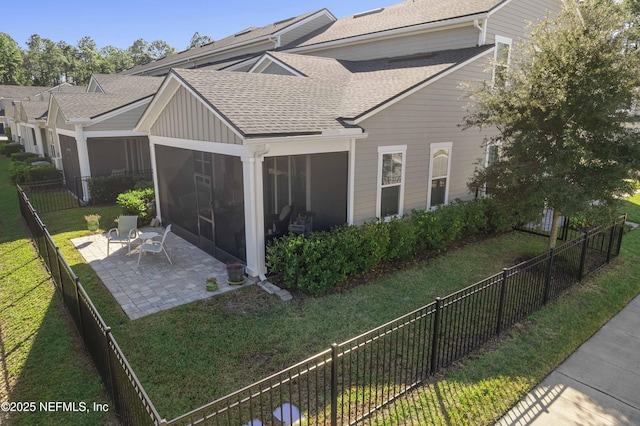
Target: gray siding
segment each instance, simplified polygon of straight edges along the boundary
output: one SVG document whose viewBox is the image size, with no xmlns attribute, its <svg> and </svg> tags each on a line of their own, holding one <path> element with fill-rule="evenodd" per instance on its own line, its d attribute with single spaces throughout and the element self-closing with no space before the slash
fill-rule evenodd
<svg viewBox="0 0 640 426">
<path fill-rule="evenodd" d="M 279 75 L 292 76 L 293 74 L 281 67 L 281 66 L 274 63 L 272 63 L 266 67 L 261 73 L 266 74 L 274 74 Z"/>
<path fill-rule="evenodd" d="M 75 127 L 72 125 L 67 125 L 64 120 L 64 118 L 61 112 L 56 108 L 57 112 L 56 121 L 55 127 L 61 129 L 69 130 L 71 131 L 75 131 Z"/>
<path fill-rule="evenodd" d="M 132 130 L 135 126 L 145 110 L 147 105 L 146 104 L 122 113 L 114 117 L 86 128 L 87 131 L 100 131 L 123 130 Z"/>
<path fill-rule="evenodd" d="M 474 47 L 478 44 L 479 31 L 470 24 L 463 27 L 429 32 L 414 35 L 367 42 L 315 51 L 305 51 L 300 53 L 318 56 L 329 57 L 346 60 L 364 60 L 380 58 L 402 56 L 434 51 Z"/>
<path fill-rule="evenodd" d="M 535 23 L 545 19 L 549 13 L 556 13 L 560 11 L 563 3 L 559 0 L 536 0 L 535 2 L 530 0 L 513 0 L 505 5 L 490 16 L 487 34 L 487 44 L 495 43 L 495 34 L 511 38 L 516 41 L 523 36 L 528 35 L 529 30 L 523 27 L 523 23 L 527 23 L 531 22 Z"/>
<path fill-rule="evenodd" d="M 236 144 L 242 144 L 242 140 L 228 127 L 212 113 L 208 110 L 204 104 L 185 89 L 181 87 L 163 111 L 158 119 L 151 128 L 151 135 L 175 138 Z"/>
<path fill-rule="evenodd" d="M 354 223 L 359 224 L 374 217 L 376 210 L 378 155 L 378 146 L 407 144 L 404 197 L 404 213 L 410 213 L 414 209 L 424 209 L 427 204 L 430 144 L 452 142 L 450 179 L 449 188 L 449 203 L 457 198 L 466 199 L 472 197 L 466 185 L 478 159 L 484 158 L 483 135 L 473 129 L 464 131 L 458 126 L 467 114 L 466 106 L 468 101 L 463 95 L 460 84 L 467 81 L 475 81 L 490 77 L 485 71 L 489 61 L 480 59 L 437 81 L 391 106 L 361 123 L 369 135 L 367 139 L 357 141 L 356 148 L 354 203 Z"/>
</svg>

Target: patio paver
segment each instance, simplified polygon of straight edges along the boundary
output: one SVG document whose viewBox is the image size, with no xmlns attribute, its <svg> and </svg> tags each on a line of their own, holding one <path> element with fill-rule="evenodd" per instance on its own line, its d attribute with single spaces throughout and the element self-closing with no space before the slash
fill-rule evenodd
<svg viewBox="0 0 640 426">
<path fill-rule="evenodd" d="M 71 240 L 86 261 L 94 270 L 130 319 L 136 319 L 174 307 L 228 292 L 243 287 L 228 285 L 225 264 L 173 233 L 169 233 L 165 243 L 170 254 L 173 266 L 163 254 L 143 254 L 138 268 L 136 268 L 139 254 L 137 241 L 132 244 L 131 255 L 127 255 L 127 245 L 111 244 L 109 257 L 107 257 L 107 241 L 106 234 L 96 234 Z M 212 277 L 217 279 L 218 290 L 214 292 L 206 291 L 206 279 Z M 142 232 L 153 231 L 163 235 L 164 229 L 160 228 L 144 227 Z M 255 284 L 257 279 L 249 277 L 243 286 Z"/>
</svg>

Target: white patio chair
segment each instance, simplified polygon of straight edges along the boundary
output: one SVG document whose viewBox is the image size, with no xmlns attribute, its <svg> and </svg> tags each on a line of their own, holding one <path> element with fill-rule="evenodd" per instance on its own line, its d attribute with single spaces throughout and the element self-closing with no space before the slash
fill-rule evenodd
<svg viewBox="0 0 640 426">
<path fill-rule="evenodd" d="M 119 216 L 118 221 L 118 227 L 110 229 L 107 233 L 107 256 L 109 256 L 110 243 L 120 243 L 121 245 L 128 244 L 128 254 L 130 254 L 131 248 L 131 242 L 135 240 L 138 236 L 137 222 L 138 216 L 135 215 L 131 216 Z"/>
<path fill-rule="evenodd" d="M 166 228 L 161 241 L 149 240 L 145 241 L 144 240 L 140 246 L 138 260 L 136 268 L 138 268 L 139 264 L 142 254 L 148 252 L 156 254 L 159 253 L 164 252 L 171 265 L 172 263 L 171 259 L 166 249 L 165 242 L 167 236 L 170 231 L 171 233 L 171 223 Z"/>
</svg>

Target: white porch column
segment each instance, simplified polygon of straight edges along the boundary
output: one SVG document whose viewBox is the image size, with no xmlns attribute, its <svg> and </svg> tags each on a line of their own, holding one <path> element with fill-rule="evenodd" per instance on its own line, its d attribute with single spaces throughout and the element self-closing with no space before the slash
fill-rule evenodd
<svg viewBox="0 0 640 426">
<path fill-rule="evenodd" d="M 75 124 L 76 141 L 80 171 L 81 177 L 87 177 L 91 176 L 90 166 L 88 152 L 87 144 L 87 140 L 84 134 L 84 128 L 82 124 Z M 83 200 L 88 201 L 90 196 L 87 182 L 84 180 L 82 181 L 83 191 Z"/>
<path fill-rule="evenodd" d="M 260 273 L 257 248 L 258 242 L 256 214 L 257 215 L 256 207 L 255 166 L 256 160 L 252 157 L 241 157 L 243 167 L 244 205 L 245 237 L 246 259 L 246 270 L 249 275 L 257 277 Z"/>
<path fill-rule="evenodd" d="M 259 276 L 263 279 L 266 272 L 265 257 L 264 218 L 263 183 L 262 170 L 263 166 L 264 156 L 269 150 L 269 146 L 267 144 L 264 150 L 259 152 L 254 153 L 251 157 L 242 156 L 243 166 L 244 194 L 245 218 L 245 232 L 247 264 L 247 272 L 252 276 Z"/>
<path fill-rule="evenodd" d="M 156 215 L 158 219 L 162 222 L 162 217 L 160 205 L 160 198 L 157 171 L 155 148 L 155 144 L 151 140 L 151 136 L 149 136 L 150 161 L 151 163 L 152 173 L 154 188 L 155 199 L 156 211 Z"/>
<path fill-rule="evenodd" d="M 45 154 L 45 145 L 44 145 L 46 142 L 42 140 L 40 128 L 37 124 L 33 129 L 33 133 L 35 134 L 35 142 L 34 140 L 35 148 L 35 152 L 39 155 L 44 156 Z"/>
<path fill-rule="evenodd" d="M 347 211 L 347 222 L 350 226 L 354 224 L 354 207 L 355 185 L 355 167 L 356 145 L 356 138 L 350 140 L 349 150 L 348 171 Z"/>
</svg>

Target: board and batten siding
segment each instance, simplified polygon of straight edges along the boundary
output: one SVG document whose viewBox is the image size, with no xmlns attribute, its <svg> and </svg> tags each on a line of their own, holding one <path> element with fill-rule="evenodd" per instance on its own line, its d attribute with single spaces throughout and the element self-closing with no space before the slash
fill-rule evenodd
<svg viewBox="0 0 640 426">
<path fill-rule="evenodd" d="M 535 24 L 546 19 L 549 14 L 556 14 L 562 10 L 562 0 L 513 0 L 505 5 L 490 16 L 488 24 L 486 44 L 493 44 L 495 41 L 495 35 L 498 35 L 510 38 L 517 42 L 524 37 L 528 37 L 530 30 L 527 26 L 529 22 Z"/>
<path fill-rule="evenodd" d="M 86 131 L 100 131 L 123 130 L 132 130 L 146 109 L 147 103 L 145 104 L 103 121 L 93 125 L 86 127 Z"/>
<path fill-rule="evenodd" d="M 475 194 L 470 193 L 467 183 L 475 168 L 475 163 L 486 155 L 482 146 L 484 135 L 474 128 L 464 131 L 459 127 L 467 113 L 468 100 L 460 86 L 463 82 L 483 80 L 491 76 L 487 73 L 488 58 L 481 58 L 446 76 L 360 123 L 369 135 L 367 139 L 356 141 L 354 204 L 354 224 L 360 224 L 375 217 L 377 190 L 378 146 L 407 145 L 404 196 L 404 214 L 409 213 L 414 209 L 426 209 L 427 202 L 430 154 L 430 144 L 452 142 L 450 179 L 448 200 L 473 198 Z"/>
<path fill-rule="evenodd" d="M 151 135 L 182 139 L 237 144 L 243 144 L 242 140 L 225 124 L 219 119 L 198 99 L 182 86 L 176 93 L 151 128 Z"/>
<path fill-rule="evenodd" d="M 66 124 L 63 116 L 59 109 L 58 109 L 56 117 L 56 125 L 55 123 L 56 128 L 73 131 L 75 131 L 75 127 L 73 125 L 67 124 Z"/>
<path fill-rule="evenodd" d="M 365 60 L 392 57 L 397 57 L 434 51 L 456 49 L 473 47 L 478 44 L 479 32 L 471 23 L 467 25 L 448 29 L 431 31 L 413 35 L 404 35 L 386 39 L 364 42 L 340 47 L 303 51 L 298 53 L 317 56 L 328 57 L 345 60 Z"/>
</svg>

